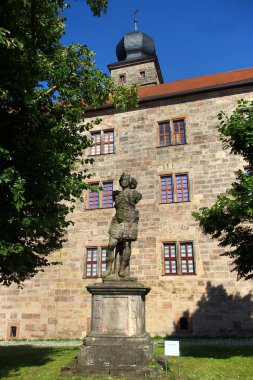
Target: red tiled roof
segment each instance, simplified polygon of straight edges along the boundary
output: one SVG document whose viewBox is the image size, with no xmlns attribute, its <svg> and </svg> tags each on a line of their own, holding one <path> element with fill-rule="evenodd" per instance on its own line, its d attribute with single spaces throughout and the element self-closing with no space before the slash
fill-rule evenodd
<svg viewBox="0 0 253 380">
<path fill-rule="evenodd" d="M 208 75 L 196 77 L 191 78 L 167 83 L 156 85 L 144 86 L 139 88 L 139 95 L 141 100 L 144 99 L 176 94 L 181 93 L 189 93 L 194 92 L 198 90 L 210 89 L 214 89 L 218 87 L 245 83 L 253 81 L 253 68 L 244 69 L 228 72 Z"/>
</svg>

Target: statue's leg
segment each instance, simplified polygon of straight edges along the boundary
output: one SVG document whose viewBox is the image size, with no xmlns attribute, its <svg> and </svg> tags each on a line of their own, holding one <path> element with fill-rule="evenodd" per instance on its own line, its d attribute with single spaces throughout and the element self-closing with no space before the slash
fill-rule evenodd
<svg viewBox="0 0 253 380">
<path fill-rule="evenodd" d="M 126 273 L 125 274 L 125 270 L 129 265 L 131 254 L 131 241 L 129 240 L 125 240 L 123 241 L 124 247 L 123 252 L 121 265 L 118 273 L 120 277 L 125 277 Z"/>
<path fill-rule="evenodd" d="M 123 250 L 123 245 L 121 240 L 119 240 L 117 244 L 115 249 L 114 266 L 114 273 L 118 273 L 122 260 Z"/>
<path fill-rule="evenodd" d="M 114 250 L 117 244 L 118 240 L 115 238 L 109 237 L 109 241 L 106 254 L 107 269 L 106 270 L 103 274 L 102 277 L 104 278 L 108 276 L 113 273 L 114 254 Z"/>
</svg>

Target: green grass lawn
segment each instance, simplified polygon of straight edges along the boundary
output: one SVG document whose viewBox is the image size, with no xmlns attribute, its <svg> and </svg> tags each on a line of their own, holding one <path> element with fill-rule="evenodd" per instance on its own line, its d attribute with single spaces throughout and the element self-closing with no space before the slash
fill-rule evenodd
<svg viewBox="0 0 253 380">
<path fill-rule="evenodd" d="M 253 380 L 253 346 L 243 346 L 199 345 L 186 343 L 181 345 L 180 370 L 180 380 L 246 380 Z M 0 347 L 0 379 L 45 380 L 69 380 L 69 378 L 60 377 L 60 370 L 63 365 L 68 364 L 77 354 L 80 348 L 76 347 L 32 347 L 24 344 L 23 346 Z M 174 380 L 178 379 L 178 359 L 171 356 L 168 360 L 169 372 L 165 379 Z M 163 356 L 163 346 L 158 344 L 156 347 L 156 355 Z M 84 377 L 76 377 L 75 379 L 84 379 Z M 103 380 L 100 376 L 98 380 Z"/>
<path fill-rule="evenodd" d="M 182 344 L 180 348 L 181 353 L 180 362 L 180 380 L 238 380 L 253 380 L 253 346 L 232 346 L 206 345 Z M 170 357 L 168 360 L 168 364 L 171 372 L 168 378 L 171 380 L 177 379 L 178 371 L 178 358 Z M 158 354 L 162 354 L 164 350 L 162 346 L 158 346 L 156 350 Z"/>
</svg>

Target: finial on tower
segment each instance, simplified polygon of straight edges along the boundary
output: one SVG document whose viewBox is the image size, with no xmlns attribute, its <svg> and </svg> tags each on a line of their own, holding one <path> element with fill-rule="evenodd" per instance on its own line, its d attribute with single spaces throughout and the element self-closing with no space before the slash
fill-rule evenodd
<svg viewBox="0 0 253 380">
<path fill-rule="evenodd" d="M 134 13 L 134 31 L 137 31 L 138 30 L 137 25 L 137 15 L 139 12 L 139 10 L 135 10 Z"/>
</svg>

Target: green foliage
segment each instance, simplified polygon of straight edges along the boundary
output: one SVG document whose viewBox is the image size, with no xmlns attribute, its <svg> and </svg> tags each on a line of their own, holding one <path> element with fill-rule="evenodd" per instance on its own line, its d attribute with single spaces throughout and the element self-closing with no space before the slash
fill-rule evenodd
<svg viewBox="0 0 253 380">
<path fill-rule="evenodd" d="M 62 246 L 67 227 L 71 222 L 66 220 L 66 216 L 73 210 L 73 205 L 77 198 L 82 199 L 83 191 L 89 187 L 85 181 L 90 175 L 87 170 L 93 160 L 83 156 L 84 149 L 90 146 L 91 140 L 84 134 L 100 120 L 81 124 L 85 106 L 98 107 L 109 101 L 123 108 L 129 108 L 137 105 L 137 93 L 135 88 L 124 88 L 116 89 L 113 80 L 97 69 L 93 60 L 94 52 L 88 50 L 86 46 L 73 43 L 66 47 L 59 42 L 65 27 L 62 11 L 66 5 L 60 0 L 1 0 L 0 5 L 0 146 L 0 282 L 8 286 L 13 282 L 20 283 L 28 276 L 33 276 L 44 266 L 49 265 L 48 255 Z M 88 1 L 95 14 L 106 10 L 107 1 Z"/>
<path fill-rule="evenodd" d="M 108 0 L 86 0 L 87 3 L 90 7 L 92 11 L 95 16 L 100 16 L 101 12 L 106 13 L 108 4 Z"/>
<path fill-rule="evenodd" d="M 241 170 L 236 172 L 236 180 L 226 194 L 218 196 L 216 203 L 211 207 L 201 209 L 199 213 L 193 213 L 194 216 L 205 234 L 209 234 L 214 238 L 218 238 L 220 242 L 219 246 L 231 248 L 224 255 L 231 257 L 233 260 L 233 270 L 236 271 L 239 279 L 243 278 L 247 280 L 253 278 L 253 230 L 252 226 L 253 220 L 253 176 L 245 173 Z M 232 153 L 242 156 L 248 162 L 250 167 L 253 167 L 253 102 L 242 100 L 238 102 L 238 106 L 229 118 L 223 111 L 218 116 L 220 123 L 218 127 L 225 148 L 230 149 Z"/>
</svg>

